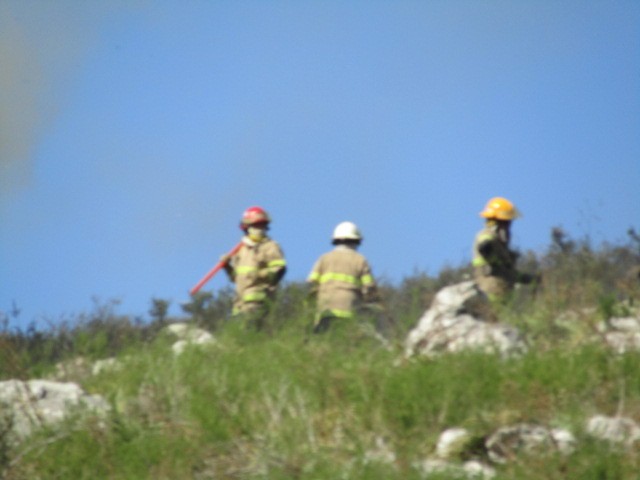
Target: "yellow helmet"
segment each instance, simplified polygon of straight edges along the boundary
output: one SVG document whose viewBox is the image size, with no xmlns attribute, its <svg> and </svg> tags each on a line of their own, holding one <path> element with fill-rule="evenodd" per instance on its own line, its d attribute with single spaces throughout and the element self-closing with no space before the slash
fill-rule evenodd
<svg viewBox="0 0 640 480">
<path fill-rule="evenodd" d="M 492 219 L 510 221 L 520 216 L 520 214 L 513 204 L 513 203 L 506 199 L 501 197 L 495 197 L 490 199 L 486 205 L 484 210 L 480 212 L 480 216 L 488 219 Z"/>
</svg>

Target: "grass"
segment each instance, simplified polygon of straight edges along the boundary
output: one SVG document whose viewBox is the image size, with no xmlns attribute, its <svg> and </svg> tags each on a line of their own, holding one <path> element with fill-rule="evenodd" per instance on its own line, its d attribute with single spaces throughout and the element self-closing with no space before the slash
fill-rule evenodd
<svg viewBox="0 0 640 480">
<path fill-rule="evenodd" d="M 432 455 L 438 436 L 446 427 L 462 426 L 481 438 L 503 425 L 524 422 L 568 428 L 578 435 L 580 446 L 573 456 L 547 458 L 523 457 L 514 463 L 498 467 L 499 478 L 547 479 L 552 478 L 638 478 L 640 455 L 617 450 L 584 434 L 584 422 L 594 413 L 613 415 L 623 406 L 625 415 L 640 417 L 640 354 L 613 355 L 602 347 L 586 346 L 569 352 L 560 348 L 531 352 L 519 358 L 506 361 L 494 355 L 464 353 L 397 364 L 397 352 L 354 341 L 353 337 L 308 340 L 291 334 L 280 337 L 257 335 L 244 338 L 236 332 L 223 337 L 222 346 L 190 350 L 176 358 L 167 353 L 167 344 L 151 345 L 123 358 L 126 368 L 89 379 L 84 388 L 109 398 L 115 409 L 105 424 L 89 423 L 84 428 L 43 432 L 30 443 L 31 451 L 15 450 L 20 459 L 7 470 L 4 478 L 144 479 L 185 478 L 299 479 L 332 478 L 366 479 L 423 478 L 414 465 Z M 393 461 L 377 460 L 373 454 L 382 445 L 394 454 Z"/>
<path fill-rule="evenodd" d="M 433 455 L 438 437 L 447 427 L 465 427 L 473 436 L 475 446 L 500 427 L 523 422 L 571 430 L 579 443 L 573 454 L 521 455 L 505 465 L 494 465 L 497 479 L 547 480 L 551 479 L 640 480 L 640 452 L 592 438 L 585 432 L 585 422 L 593 415 L 624 415 L 640 421 L 640 352 L 615 354 L 596 341 L 584 341 L 595 332 L 596 323 L 628 308 L 621 306 L 620 292 L 610 291 L 611 278 L 597 281 L 602 272 L 612 272 L 606 251 L 588 250 L 576 248 L 576 256 L 550 251 L 541 261 L 554 288 L 520 300 L 500 316 L 522 330 L 531 341 L 528 353 L 507 360 L 497 355 L 470 352 L 404 360 L 402 342 L 438 288 L 463 276 L 450 269 L 441 279 L 421 275 L 404 282 L 402 289 L 385 288 L 385 295 L 396 320 L 388 349 L 353 324 L 344 324 L 322 336 L 308 335 L 311 317 L 304 307 L 304 289 L 298 284 L 286 289 L 267 333 L 250 333 L 224 322 L 220 315 L 225 309 L 209 296 L 189 319 L 216 334 L 217 345 L 187 350 L 177 358 L 170 352 L 171 339 L 157 333 L 166 320 L 140 326 L 102 308 L 75 327 L 65 326 L 59 332 L 0 333 L 0 378 L 32 378 L 53 373 L 55 364 L 81 355 L 93 360 L 116 355 L 123 368 L 75 378 L 87 392 L 101 395 L 113 406 L 107 418 L 65 423 L 40 432 L 21 445 L 7 445 L 0 430 L 0 476 L 3 480 L 74 479 L 305 479 L 417 480 L 427 478 L 417 465 Z M 460 460 L 476 457 L 486 462 L 486 455 L 478 448 L 464 451 Z M 430 479 L 462 478 L 450 473 L 431 475 Z M 638 293 L 635 284 L 625 284 L 624 295 Z M 570 323 L 558 320 L 568 312 L 577 312 Z"/>
</svg>

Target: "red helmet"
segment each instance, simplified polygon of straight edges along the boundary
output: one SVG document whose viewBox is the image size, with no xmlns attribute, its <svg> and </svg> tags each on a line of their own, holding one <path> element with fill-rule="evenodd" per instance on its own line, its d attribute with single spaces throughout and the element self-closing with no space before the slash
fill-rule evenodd
<svg viewBox="0 0 640 480">
<path fill-rule="evenodd" d="M 253 206 L 246 209 L 243 213 L 240 225 L 240 228 L 244 230 L 251 225 L 261 223 L 269 223 L 271 220 L 269 214 L 262 208 L 257 206 Z"/>
</svg>

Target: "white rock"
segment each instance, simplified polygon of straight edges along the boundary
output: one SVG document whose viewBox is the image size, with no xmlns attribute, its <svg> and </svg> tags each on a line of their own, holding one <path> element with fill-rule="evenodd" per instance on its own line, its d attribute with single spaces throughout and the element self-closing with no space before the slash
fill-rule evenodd
<svg viewBox="0 0 640 480">
<path fill-rule="evenodd" d="M 405 358 L 418 354 L 432 356 L 447 352 L 458 352 L 471 349 L 491 353 L 497 352 L 504 356 L 523 353 L 527 348 L 524 338 L 518 329 L 509 325 L 485 321 L 480 314 L 486 306 L 486 298 L 472 280 L 447 287 L 438 292 L 431 306 L 419 320 L 417 326 L 410 331 L 405 342 Z"/>
<path fill-rule="evenodd" d="M 199 346 L 215 344 L 216 341 L 212 334 L 206 331 L 184 323 L 175 323 L 166 327 L 166 330 L 170 333 L 176 336 L 179 340 L 172 345 L 172 350 L 176 356 L 184 352 L 185 349 L 193 345 L 201 345 Z"/>
<path fill-rule="evenodd" d="M 98 360 L 93 364 L 92 371 L 92 375 L 97 375 L 104 372 L 110 372 L 119 370 L 122 368 L 122 364 L 115 358 L 109 358 L 105 359 Z"/>
<path fill-rule="evenodd" d="M 625 332 L 629 332 L 640 333 L 640 319 L 633 317 L 615 317 L 610 319 L 606 322 L 600 322 L 597 327 L 599 331 L 603 332 L 609 330 L 613 330 Z"/>
<path fill-rule="evenodd" d="M 51 375 L 50 379 L 59 382 L 64 382 L 72 380 L 78 381 L 77 380 L 88 376 L 91 368 L 90 363 L 85 357 L 76 357 L 56 364 L 55 368 L 55 372 Z"/>
<path fill-rule="evenodd" d="M 550 432 L 552 438 L 561 454 L 567 455 L 571 454 L 576 450 L 577 441 L 574 435 L 569 431 L 565 429 L 552 429 Z"/>
<path fill-rule="evenodd" d="M 640 350 L 640 333 L 619 331 L 612 331 L 604 334 L 604 338 L 607 345 L 613 349 L 617 354 L 623 354 L 627 352 Z"/>
<path fill-rule="evenodd" d="M 500 428 L 486 440 L 485 444 L 489 457 L 493 462 L 503 464 L 513 459 L 521 452 L 529 454 L 537 453 L 542 455 L 555 452 L 566 453 L 571 453 L 575 441 L 569 431 L 561 430 L 554 430 L 541 426 L 529 424 L 519 424 Z"/>
<path fill-rule="evenodd" d="M 451 428 L 444 431 L 440 436 L 436 446 L 436 455 L 442 459 L 449 459 L 459 454 L 472 437 L 467 430 L 463 428 Z"/>
<path fill-rule="evenodd" d="M 468 461 L 463 464 L 463 468 L 470 478 L 486 478 L 488 479 L 496 477 L 496 471 L 491 467 L 483 464 L 478 461 L 472 460 L 473 461 Z"/>
<path fill-rule="evenodd" d="M 21 439 L 31 434 L 33 430 L 39 426 L 50 425 L 63 419 L 73 412 L 81 410 L 92 412 L 100 416 L 110 410 L 110 406 L 100 395 L 90 395 L 83 391 L 77 384 L 68 382 L 57 382 L 45 380 L 32 380 L 28 381 L 10 380 L 0 382 L 0 402 L 3 406 L 2 412 L 10 417 L 12 422 L 12 433 L 16 438 Z"/>
<path fill-rule="evenodd" d="M 625 444 L 629 446 L 640 439 L 640 427 L 633 419 L 626 417 L 610 417 L 597 415 L 590 418 L 587 422 L 586 428 L 588 433 L 595 437 L 603 440 L 607 440 L 611 442 Z"/>
<path fill-rule="evenodd" d="M 195 328 L 185 323 L 174 323 L 169 325 L 165 328 L 168 332 L 180 338 L 184 338 L 185 334 L 190 330 L 188 329 Z"/>
</svg>

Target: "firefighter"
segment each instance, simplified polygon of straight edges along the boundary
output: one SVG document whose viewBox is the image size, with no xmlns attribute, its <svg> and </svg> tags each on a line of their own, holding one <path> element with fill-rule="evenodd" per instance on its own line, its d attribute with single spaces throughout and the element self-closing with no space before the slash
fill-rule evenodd
<svg viewBox="0 0 640 480">
<path fill-rule="evenodd" d="M 336 226 L 333 233 L 332 242 L 335 248 L 329 252 L 324 254 L 316 261 L 307 280 L 311 285 L 311 295 L 316 296 L 316 316 L 313 329 L 313 333 L 321 333 L 326 331 L 334 320 L 350 319 L 368 307 L 379 307 L 380 300 L 375 280 L 368 262 L 364 256 L 356 251 L 363 240 L 360 230 L 353 222 L 342 222 Z"/>
<path fill-rule="evenodd" d="M 265 320 L 271 305 L 274 300 L 278 285 L 286 273 L 286 262 L 281 248 L 278 243 L 270 238 L 267 234 L 271 220 L 267 212 L 259 206 L 253 206 L 243 212 L 240 227 L 244 234 L 242 241 L 243 245 L 237 253 L 231 257 L 223 256 L 224 268 L 230 280 L 235 283 L 236 291 L 236 297 L 233 304 L 232 317 L 245 321 L 247 326 L 259 330 L 263 329 Z"/>
<path fill-rule="evenodd" d="M 520 272 L 516 268 L 516 262 L 519 254 L 509 248 L 512 221 L 520 216 L 513 203 L 503 197 L 494 197 L 488 201 L 480 216 L 486 219 L 484 228 L 476 235 L 473 250 L 472 264 L 474 273 L 474 278 L 478 286 L 488 297 L 493 304 L 505 304 L 509 299 L 516 283 L 526 284 L 540 280 L 538 276 Z"/>
</svg>

